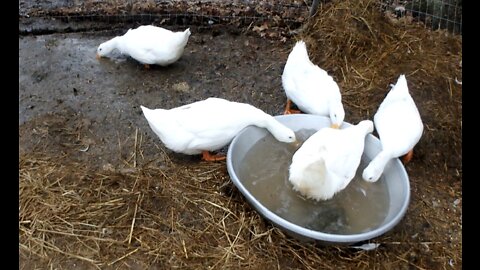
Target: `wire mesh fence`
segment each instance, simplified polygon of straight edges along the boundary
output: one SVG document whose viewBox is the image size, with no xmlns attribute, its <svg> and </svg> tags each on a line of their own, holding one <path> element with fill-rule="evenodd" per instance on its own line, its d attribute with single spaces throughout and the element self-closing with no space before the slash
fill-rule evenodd
<svg viewBox="0 0 480 270">
<path fill-rule="evenodd" d="M 305 1 L 297 0 L 281 0 L 273 1 L 255 0 L 251 1 L 245 0 L 202 0 L 198 1 L 176 0 L 152 0 L 108 1 L 102 0 L 66 1 L 52 5 L 47 1 L 32 3 L 32 1 L 20 1 L 19 8 L 19 18 L 40 18 L 51 21 L 53 19 L 66 23 L 97 22 L 111 24 L 135 23 L 144 24 L 148 23 L 179 26 L 192 25 L 200 27 L 212 27 L 216 25 L 230 24 L 236 27 L 247 27 L 268 20 L 276 26 L 296 28 L 305 21 L 308 16 L 308 6 Z M 27 25 L 31 28 L 37 26 Z"/>
<path fill-rule="evenodd" d="M 91 0 L 81 1 L 61 0 L 53 1 L 43 0 L 31 1 L 21 0 L 19 4 L 19 18 L 52 18 L 67 23 L 88 21 L 92 22 L 121 23 L 137 22 L 142 24 L 149 23 L 176 25 L 196 25 L 202 27 L 207 27 L 220 24 L 231 24 L 237 27 L 247 26 L 267 20 L 276 26 L 283 27 L 296 28 L 306 21 L 313 3 L 318 3 L 320 12 L 322 5 L 326 5 L 333 0 L 277 0 L 273 1 L 259 0 L 199 0 L 195 1 L 181 0 Z M 462 34 L 462 0 L 372 0 L 381 10 L 391 16 L 408 18 L 412 21 L 420 21 L 433 30 L 444 29 L 456 34 Z"/>
<path fill-rule="evenodd" d="M 406 16 L 424 23 L 425 27 L 428 27 L 434 30 L 441 29 L 445 29 L 456 34 L 462 34 L 462 0 L 382 0 L 382 5 L 385 11 L 390 12 L 399 17 Z"/>
</svg>

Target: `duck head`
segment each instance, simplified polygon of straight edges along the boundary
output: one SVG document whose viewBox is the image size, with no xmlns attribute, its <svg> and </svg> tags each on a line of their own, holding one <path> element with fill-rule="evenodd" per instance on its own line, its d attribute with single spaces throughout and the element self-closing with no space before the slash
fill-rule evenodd
<svg viewBox="0 0 480 270">
<path fill-rule="evenodd" d="M 345 112 L 343 106 L 344 105 L 340 102 L 335 102 L 330 105 L 330 112 L 329 114 L 332 125 L 330 126 L 333 128 L 339 129 L 342 124 L 345 117 Z"/>
<path fill-rule="evenodd" d="M 116 37 L 99 45 L 98 49 L 97 47 L 96 58 L 99 59 L 109 54 L 115 49 L 116 49 L 119 41 L 118 37 Z"/>
<path fill-rule="evenodd" d="M 275 131 L 270 130 L 273 136 L 279 141 L 286 143 L 297 143 L 297 140 L 294 131 L 285 126 L 281 125 L 278 125 L 280 126 L 276 126 L 273 130 Z"/>
</svg>

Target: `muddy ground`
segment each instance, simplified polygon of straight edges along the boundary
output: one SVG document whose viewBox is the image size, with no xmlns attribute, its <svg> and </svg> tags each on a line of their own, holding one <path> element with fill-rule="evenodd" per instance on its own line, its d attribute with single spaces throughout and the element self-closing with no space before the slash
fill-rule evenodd
<svg viewBox="0 0 480 270">
<path fill-rule="evenodd" d="M 214 28 L 198 27 L 191 25 L 192 34 L 182 58 L 171 66 L 146 69 L 132 59 L 117 55 L 112 59 L 95 59 L 96 48 L 102 42 L 125 31 L 121 29 L 19 36 L 20 242 L 20 269 L 50 268 L 65 269 L 117 269 L 138 268 L 169 269 L 173 268 L 198 269 L 212 268 L 221 269 L 272 269 L 462 269 L 462 197 L 461 138 L 450 138 L 449 130 L 461 132 L 461 85 L 452 86 L 450 94 L 434 95 L 437 84 L 419 84 L 423 80 L 412 75 L 413 95 L 424 117 L 426 131 L 416 150 L 414 158 L 407 167 L 412 189 L 411 203 L 405 218 L 390 232 L 371 241 L 382 245 L 375 250 L 365 251 L 344 247 L 325 247 L 292 239 L 258 216 L 230 181 L 224 162 L 206 163 L 198 157 L 175 154 L 166 149 L 150 129 L 139 106 L 171 108 L 213 96 L 249 103 L 273 115 L 282 114 L 286 100 L 281 85 L 281 75 L 285 61 L 296 37 L 272 38 L 262 37 L 252 29 Z M 374 111 L 357 106 L 346 96 L 346 121 L 355 123 L 373 115 Z M 387 83 L 364 98 L 379 101 L 389 88 Z M 438 106 L 452 108 L 450 114 L 436 114 Z M 168 26 L 173 30 L 180 30 L 185 26 Z M 342 86 L 342 76 L 336 76 Z M 392 84 L 397 77 L 388 78 Z"/>
</svg>

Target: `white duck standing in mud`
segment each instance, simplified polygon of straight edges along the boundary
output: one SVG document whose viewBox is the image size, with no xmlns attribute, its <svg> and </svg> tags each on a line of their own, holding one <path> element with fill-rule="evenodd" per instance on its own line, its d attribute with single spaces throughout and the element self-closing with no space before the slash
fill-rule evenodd
<svg viewBox="0 0 480 270">
<path fill-rule="evenodd" d="M 226 156 L 219 154 L 213 155 L 209 152 L 218 150 L 229 144 L 234 137 L 244 128 L 248 126 L 253 125 L 266 129 L 279 141 L 287 143 L 296 143 L 295 132 L 288 128 L 279 122 L 272 116 L 249 104 L 229 101 L 221 98 L 209 98 L 207 99 L 171 109 L 158 109 L 152 110 L 142 106 L 143 113 L 151 128 L 164 144 L 169 149 L 175 152 L 189 155 L 202 154 L 204 160 L 211 161 L 224 160 Z"/>
<path fill-rule="evenodd" d="M 332 123 L 332 127 L 339 128 L 343 122 L 345 115 L 344 107 L 343 107 L 340 90 L 337 84 L 334 80 L 327 72 L 311 62 L 309 58 L 305 42 L 303 41 L 298 41 L 290 53 L 286 62 L 282 76 L 282 83 L 287 99 L 287 104 L 285 110 L 285 114 L 298 113 L 300 112 L 291 109 L 292 102 L 302 111 L 309 114 L 321 115 L 330 117 Z"/>
<path fill-rule="evenodd" d="M 418 110 L 413 99 L 410 95 L 405 75 L 400 75 L 396 83 L 380 105 L 374 117 L 374 123 L 382 145 L 382 150 L 373 159 L 365 169 L 362 174 L 363 179 L 370 182 L 374 182 L 378 180 L 382 174 L 388 162 L 392 159 L 403 156 L 403 164 L 409 163 L 413 155 L 413 148 L 419 141 L 423 132 L 423 124 Z"/>
<path fill-rule="evenodd" d="M 289 181 L 293 185 L 293 189 L 299 192 L 304 196 L 310 199 L 318 200 L 327 200 L 331 198 L 338 192 L 346 188 L 355 175 L 360 162 L 364 150 L 365 136 L 373 131 L 373 122 L 369 120 L 364 120 L 355 125 L 341 129 L 326 127 L 321 129 L 308 138 L 292 157 L 292 162 L 289 168 Z"/>
<path fill-rule="evenodd" d="M 129 29 L 124 35 L 115 37 L 101 44 L 97 49 L 97 58 L 103 57 L 107 57 L 110 53 L 116 49 L 121 53 L 129 56 L 143 64 L 147 69 L 151 65 L 167 66 L 177 61 L 182 56 L 186 45 L 191 34 L 189 28 L 182 32 L 173 32 L 169 30 L 151 25 L 144 25 L 134 29 Z"/>
</svg>

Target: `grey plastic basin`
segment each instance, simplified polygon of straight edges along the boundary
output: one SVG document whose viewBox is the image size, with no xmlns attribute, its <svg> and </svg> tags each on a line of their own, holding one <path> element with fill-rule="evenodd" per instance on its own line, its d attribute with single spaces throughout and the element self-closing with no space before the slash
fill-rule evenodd
<svg viewBox="0 0 480 270">
<path fill-rule="evenodd" d="M 228 172 L 232 180 L 235 185 L 247 200 L 256 210 L 259 214 L 284 231 L 289 235 L 301 240 L 318 242 L 322 244 L 340 244 L 347 245 L 371 239 L 381 235 L 390 230 L 401 221 L 407 210 L 410 199 L 410 189 L 409 178 L 403 165 L 398 158 L 390 161 L 387 165 L 384 172 L 384 176 L 389 194 L 390 202 L 388 213 L 384 221 L 376 228 L 366 232 L 346 235 L 326 233 L 305 228 L 284 219 L 279 216 L 260 203 L 248 190 L 244 185 L 245 179 L 240 179 L 236 172 L 241 165 L 246 154 L 256 142 L 267 135 L 267 130 L 253 126 L 249 126 L 241 131 L 232 141 L 228 149 L 227 158 L 227 166 Z M 330 121 L 327 117 L 305 114 L 296 114 L 292 115 L 285 115 L 275 116 L 276 119 L 295 131 L 302 129 L 313 129 L 317 130 L 330 125 Z M 379 140 L 375 136 L 368 134 L 365 140 L 365 147 L 364 154 L 369 161 L 381 150 L 381 145 Z M 344 122 L 341 128 L 350 126 L 351 124 Z"/>
</svg>

